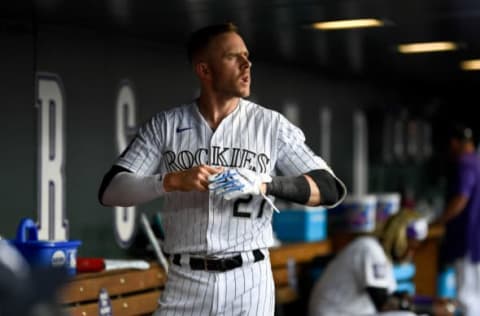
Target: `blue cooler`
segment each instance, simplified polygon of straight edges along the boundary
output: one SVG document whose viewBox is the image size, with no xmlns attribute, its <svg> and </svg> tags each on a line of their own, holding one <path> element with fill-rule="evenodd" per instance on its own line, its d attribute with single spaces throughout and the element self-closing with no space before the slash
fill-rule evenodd
<svg viewBox="0 0 480 316">
<path fill-rule="evenodd" d="M 395 278 L 397 285 L 395 292 L 400 293 L 407 293 L 414 296 L 416 288 L 414 282 L 413 284 L 413 279 L 415 275 L 416 271 L 415 265 L 411 262 L 409 263 L 395 264 L 393 267 L 394 278 Z"/>
<path fill-rule="evenodd" d="M 72 275 L 76 275 L 76 266 L 77 248 L 81 245 L 81 241 L 46 241 L 38 240 L 38 233 L 37 226 L 34 221 L 28 218 L 23 218 L 18 226 L 16 240 L 11 240 L 11 242 L 25 258 L 28 263 L 33 267 L 46 268 L 50 267 L 66 269 L 67 274 Z"/>
<path fill-rule="evenodd" d="M 395 279 L 397 282 L 409 280 L 412 280 L 415 275 L 416 269 L 415 270 L 415 265 L 412 263 L 403 263 L 401 264 L 396 264 L 393 266 L 393 270 Z"/>
<path fill-rule="evenodd" d="M 279 212 L 281 213 L 274 213 L 272 223 L 274 232 L 279 240 L 287 242 L 305 242 L 326 240 L 327 234 L 326 209 L 322 207 L 311 208 L 307 207 L 303 209 L 284 209 Z"/>
<path fill-rule="evenodd" d="M 449 267 L 443 269 L 440 273 L 437 278 L 437 296 L 442 298 L 453 299 L 457 297 L 456 288 L 456 277 L 454 268 L 449 266 Z"/>
<path fill-rule="evenodd" d="M 407 293 L 410 295 L 414 295 L 416 291 L 416 288 L 413 282 L 407 281 L 401 281 L 403 282 L 398 282 L 397 285 L 395 292 L 398 293 Z"/>
</svg>

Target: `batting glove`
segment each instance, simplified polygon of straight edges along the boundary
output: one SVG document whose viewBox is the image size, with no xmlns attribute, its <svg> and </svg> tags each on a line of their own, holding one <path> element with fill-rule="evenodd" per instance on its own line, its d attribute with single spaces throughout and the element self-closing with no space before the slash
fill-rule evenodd
<svg viewBox="0 0 480 316">
<path fill-rule="evenodd" d="M 271 182 L 272 178 L 266 174 L 260 174 L 250 170 L 242 168 L 235 169 L 230 169 L 215 175 L 209 177 L 210 184 L 209 185 L 209 189 L 214 192 L 223 196 L 227 200 L 235 199 L 249 194 L 258 195 L 262 193 L 260 188 L 262 183 Z"/>
</svg>

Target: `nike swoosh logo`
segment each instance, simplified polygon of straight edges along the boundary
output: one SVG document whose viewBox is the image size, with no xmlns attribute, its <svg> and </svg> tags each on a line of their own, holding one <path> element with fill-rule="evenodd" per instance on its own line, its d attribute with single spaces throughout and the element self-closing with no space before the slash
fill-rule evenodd
<svg viewBox="0 0 480 316">
<path fill-rule="evenodd" d="M 184 131 L 192 129 L 192 127 L 188 127 L 184 128 L 177 128 L 176 131 L 178 133 L 184 132 Z"/>
</svg>

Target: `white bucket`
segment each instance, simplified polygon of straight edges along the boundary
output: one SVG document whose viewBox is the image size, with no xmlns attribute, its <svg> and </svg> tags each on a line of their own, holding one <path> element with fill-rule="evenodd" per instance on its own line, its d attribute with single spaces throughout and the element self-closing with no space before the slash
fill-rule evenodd
<svg viewBox="0 0 480 316">
<path fill-rule="evenodd" d="M 376 220 L 376 209 L 377 199 L 375 195 L 348 195 L 342 203 L 333 210 L 332 214 L 335 218 L 334 220 L 335 230 L 339 231 L 354 232 L 374 232 Z"/>
<path fill-rule="evenodd" d="M 377 223 L 384 223 L 388 218 L 397 213 L 400 209 L 401 196 L 400 193 L 393 192 L 391 193 L 382 193 L 376 194 L 377 199 L 376 218 Z"/>
</svg>

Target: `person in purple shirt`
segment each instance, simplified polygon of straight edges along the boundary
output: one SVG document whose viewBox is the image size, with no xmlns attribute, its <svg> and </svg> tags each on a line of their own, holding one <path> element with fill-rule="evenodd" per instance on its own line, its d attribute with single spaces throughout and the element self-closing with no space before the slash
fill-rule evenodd
<svg viewBox="0 0 480 316">
<path fill-rule="evenodd" d="M 472 128 L 462 125 L 457 125 L 451 129 L 448 141 L 449 150 L 452 160 L 452 168 L 450 168 L 447 186 L 447 198 L 444 210 L 436 222 L 445 225 L 446 230 L 441 251 L 443 261 L 454 265 L 457 279 L 457 295 L 458 302 L 465 316 L 480 316 L 480 158 L 477 153 Z"/>
</svg>

